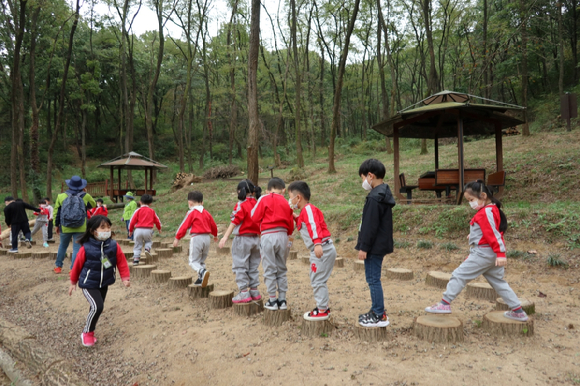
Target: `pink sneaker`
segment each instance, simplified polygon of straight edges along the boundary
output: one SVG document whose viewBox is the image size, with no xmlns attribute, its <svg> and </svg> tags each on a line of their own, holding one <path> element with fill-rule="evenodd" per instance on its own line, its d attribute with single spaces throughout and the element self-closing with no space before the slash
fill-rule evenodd
<svg viewBox="0 0 580 386">
<path fill-rule="evenodd" d="M 250 295 L 252 300 L 255 301 L 261 300 L 262 298 L 260 293 L 258 289 L 254 290 L 250 289 Z"/>
<path fill-rule="evenodd" d="M 88 347 L 92 347 L 94 344 L 95 343 L 94 338 L 94 333 L 82 333 L 81 336 L 81 341 L 83 346 Z"/>
<path fill-rule="evenodd" d="M 97 343 L 97 339 L 94 335 L 94 331 L 92 332 L 87 333 L 92 337 L 95 344 Z"/>
<path fill-rule="evenodd" d="M 450 314 L 451 312 L 451 308 L 449 304 L 445 304 L 441 302 L 439 302 L 429 307 L 425 308 L 425 311 L 429 313 L 444 314 Z"/>
<path fill-rule="evenodd" d="M 507 311 L 503 314 L 506 318 L 518 321 L 524 322 L 528 320 L 528 316 L 524 311 L 517 313 L 513 311 Z"/>
</svg>

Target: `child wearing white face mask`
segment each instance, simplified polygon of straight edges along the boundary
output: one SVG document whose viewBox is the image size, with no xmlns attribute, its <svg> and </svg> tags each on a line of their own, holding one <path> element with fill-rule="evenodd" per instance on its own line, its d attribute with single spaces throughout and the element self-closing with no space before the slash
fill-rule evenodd
<svg viewBox="0 0 580 386">
<path fill-rule="evenodd" d="M 116 277 L 116 272 L 118 267 L 122 282 L 125 287 L 130 287 L 130 273 L 125 256 L 120 247 L 111 237 L 111 222 L 106 216 L 96 215 L 87 222 L 86 231 L 78 242 L 82 245 L 77 255 L 70 276 L 69 297 L 76 288 L 77 282 L 90 306 L 90 310 L 81 337 L 82 345 L 88 347 L 93 346 L 97 341 L 94 335 L 95 328 L 104 307 L 104 302 L 110 285 L 114 284 Z"/>
<path fill-rule="evenodd" d="M 471 207 L 477 212 L 470 222 L 470 228 L 469 243 L 471 248 L 468 258 L 454 271 L 440 302 L 424 309 L 430 313 L 451 313 L 450 303 L 459 295 L 468 282 L 482 275 L 512 310 L 504 313 L 507 318 L 520 321 L 528 321 L 528 316 L 522 309 L 520 301 L 514 292 L 503 278 L 506 264 L 507 264 L 506 251 L 503 235 L 508 226 L 506 216 L 501 210 L 501 204 L 499 200 L 495 199 L 490 189 L 480 180 L 466 184 L 464 191 L 464 196 L 468 201 Z"/>
</svg>

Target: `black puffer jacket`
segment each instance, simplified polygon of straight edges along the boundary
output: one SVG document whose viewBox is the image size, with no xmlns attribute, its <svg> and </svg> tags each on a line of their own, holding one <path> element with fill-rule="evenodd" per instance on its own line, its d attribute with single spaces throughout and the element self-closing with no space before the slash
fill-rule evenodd
<svg viewBox="0 0 580 386">
<path fill-rule="evenodd" d="M 373 255 L 379 255 L 383 256 L 393 252 L 393 230 L 392 209 L 396 204 L 389 187 L 386 183 L 373 188 L 367 196 L 363 211 L 356 248 L 354 249 L 366 252 Z"/>
<path fill-rule="evenodd" d="M 26 209 L 31 210 L 38 212 L 41 210 L 33 206 L 21 200 L 22 199 L 18 199 L 6 206 L 4 210 L 5 220 L 6 223 L 9 227 L 12 224 L 23 223 L 28 222 L 28 218 L 26 213 Z"/>
</svg>

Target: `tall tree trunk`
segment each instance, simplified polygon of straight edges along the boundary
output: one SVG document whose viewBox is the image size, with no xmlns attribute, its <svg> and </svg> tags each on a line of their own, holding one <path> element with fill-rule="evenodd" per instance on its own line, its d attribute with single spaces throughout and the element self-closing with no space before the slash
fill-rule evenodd
<svg viewBox="0 0 580 386">
<path fill-rule="evenodd" d="M 558 31 L 558 45 L 559 67 L 559 94 L 562 98 L 564 94 L 564 50 L 563 43 L 564 45 L 563 36 L 563 32 L 562 9 L 562 3 L 561 1 L 557 3 L 557 9 Z"/>
<path fill-rule="evenodd" d="M 229 138 L 229 164 L 232 164 L 235 129 L 237 125 L 237 107 L 236 98 L 235 75 L 236 51 L 236 42 L 232 38 L 232 30 L 234 26 L 236 13 L 239 0 L 235 0 L 232 6 L 232 13 L 228 27 L 227 40 L 227 48 L 228 62 L 230 66 L 230 88 L 231 92 L 230 115 Z M 233 54 L 230 52 L 233 51 Z"/>
<path fill-rule="evenodd" d="M 385 43 L 385 49 L 391 77 L 391 96 L 390 103 L 383 101 L 383 108 L 388 108 L 390 104 L 390 115 L 388 110 L 383 112 L 383 119 L 387 119 L 395 114 L 395 102 L 397 93 L 398 85 L 394 62 L 391 52 L 388 35 L 388 26 L 384 19 L 381 6 L 381 0 L 377 0 L 377 9 L 379 18 L 379 22 L 382 28 L 381 28 L 384 35 Z M 382 92 L 386 92 L 384 81 L 384 69 L 380 69 Z M 388 155 L 393 153 L 393 151 L 389 138 L 385 137 Z M 387 2 L 387 12 L 390 12 L 390 2 Z"/>
<path fill-rule="evenodd" d="M 521 19 L 521 35 L 522 57 L 522 77 L 521 81 L 522 85 L 522 104 L 526 109 L 523 113 L 522 135 L 525 136 L 530 136 L 529 125 L 527 120 L 528 80 L 527 49 L 527 43 L 528 39 L 527 32 L 527 26 L 528 22 L 527 11 L 528 2 L 524 0 L 520 0 Z"/>
<path fill-rule="evenodd" d="M 488 26 L 488 7 L 487 0 L 483 0 L 483 45 L 482 49 L 483 65 L 484 97 L 490 100 L 491 96 L 491 87 L 489 83 L 489 70 L 488 47 L 487 43 L 488 33 L 487 34 Z"/>
<path fill-rule="evenodd" d="M 295 120 L 296 142 L 296 152 L 297 164 L 300 168 L 304 167 L 304 161 L 302 152 L 301 133 L 301 90 L 302 84 L 301 73 L 298 54 L 297 43 L 297 23 L 296 0 L 290 0 L 291 12 L 292 12 L 291 21 L 291 35 L 292 43 L 293 59 L 295 70 Z"/>
<path fill-rule="evenodd" d="M 377 0 L 378 9 L 379 17 L 379 21 L 377 24 L 377 62 L 379 73 L 380 78 L 381 98 L 382 103 L 381 114 L 381 120 L 384 121 L 389 118 L 389 104 L 387 92 L 386 87 L 386 83 L 384 69 L 385 64 L 381 53 L 382 27 L 383 20 L 382 11 L 380 7 L 380 0 Z M 393 153 L 393 152 L 389 138 L 385 135 L 385 143 L 388 155 Z"/>
<path fill-rule="evenodd" d="M 258 184 L 259 170 L 258 157 L 259 135 L 260 124 L 258 112 L 257 75 L 260 35 L 260 9 L 261 5 L 260 0 L 251 0 L 251 17 L 248 62 L 248 113 L 249 121 L 247 151 L 247 169 L 248 177 L 254 184 Z"/>
<path fill-rule="evenodd" d="M 340 113 L 341 97 L 346 61 L 348 54 L 350 39 L 359 9 L 360 0 L 355 0 L 354 8 L 351 15 L 347 29 L 342 52 L 339 64 L 337 84 L 333 104 L 333 116 L 331 130 L 329 150 L 329 164 L 328 173 L 335 173 L 336 169 L 334 165 L 334 154 L 335 140 L 339 124 L 340 124 Z"/>
<path fill-rule="evenodd" d="M 427 81 L 427 88 L 428 86 L 427 96 L 432 95 L 438 91 L 438 77 L 436 69 L 436 64 L 431 26 L 431 0 L 422 0 L 422 9 L 425 28 L 428 46 L 429 58 L 430 58 L 429 71 L 429 75 Z M 426 139 L 421 139 L 421 155 L 428 154 L 427 143 Z"/>
<path fill-rule="evenodd" d="M 320 57 L 320 61 L 319 68 L 320 66 L 319 85 L 319 99 L 320 111 L 319 115 L 320 133 L 320 146 L 324 148 L 326 144 L 325 141 L 325 125 L 326 121 L 324 111 L 325 113 L 324 90 L 324 78 L 325 74 L 324 70 L 325 66 L 325 59 L 324 52 L 321 40 L 319 39 Z"/>
</svg>

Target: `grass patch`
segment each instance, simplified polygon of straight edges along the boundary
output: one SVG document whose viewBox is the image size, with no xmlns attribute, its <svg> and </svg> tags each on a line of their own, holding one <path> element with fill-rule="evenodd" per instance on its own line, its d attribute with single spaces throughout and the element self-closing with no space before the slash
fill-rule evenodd
<svg viewBox="0 0 580 386">
<path fill-rule="evenodd" d="M 506 252 L 506 257 L 509 258 L 517 259 L 518 258 L 524 258 L 526 255 L 526 253 L 522 251 L 516 250 L 511 250 Z"/>
<path fill-rule="evenodd" d="M 417 248 L 422 249 L 429 249 L 433 248 L 434 243 L 432 241 L 424 240 L 419 240 L 417 243 Z"/>
<path fill-rule="evenodd" d="M 408 241 L 402 240 L 394 240 L 394 247 L 400 249 L 405 249 L 410 247 L 411 245 Z"/>
<path fill-rule="evenodd" d="M 547 262 L 549 266 L 554 267 L 568 268 L 568 263 L 560 258 L 560 254 L 550 254 L 548 258 L 547 257 Z"/>
<path fill-rule="evenodd" d="M 459 248 L 456 244 L 449 242 L 447 242 L 440 245 L 440 249 L 442 249 L 448 251 L 454 251 L 459 249 Z"/>
</svg>

